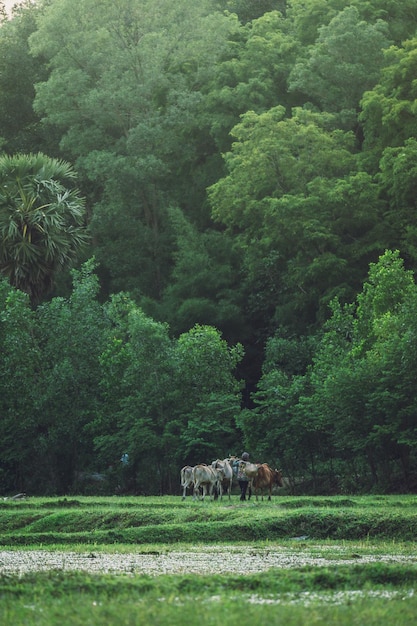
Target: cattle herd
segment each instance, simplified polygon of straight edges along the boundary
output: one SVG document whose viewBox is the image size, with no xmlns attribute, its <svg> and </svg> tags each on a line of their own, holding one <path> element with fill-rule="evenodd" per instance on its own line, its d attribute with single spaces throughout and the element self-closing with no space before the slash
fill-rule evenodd
<svg viewBox="0 0 417 626">
<path fill-rule="evenodd" d="M 267 463 L 252 463 L 232 457 L 222 460 L 218 459 L 212 462 L 211 465 L 199 464 L 193 467 L 187 465 L 181 469 L 182 500 L 186 499 L 187 489 L 192 490 L 193 498 L 204 500 L 207 493 L 212 500 L 217 495 L 221 500 L 225 492 L 230 501 L 233 482 L 235 478 L 233 467 L 237 468 L 236 461 L 239 470 L 245 474 L 249 483 L 249 499 L 253 490 L 257 500 L 259 491 L 263 501 L 264 490 L 268 491 L 268 500 L 271 500 L 272 489 L 275 485 L 282 487 L 283 483 L 281 470 L 271 469 Z"/>
</svg>

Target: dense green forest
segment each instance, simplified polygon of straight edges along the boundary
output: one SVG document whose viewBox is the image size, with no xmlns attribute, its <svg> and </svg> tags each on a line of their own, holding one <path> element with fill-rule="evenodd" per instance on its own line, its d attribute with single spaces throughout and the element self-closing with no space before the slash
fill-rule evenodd
<svg viewBox="0 0 417 626">
<path fill-rule="evenodd" d="M 149 0 L 23 0 L 9 17 L 0 9 L 0 491 L 57 494 L 82 492 L 179 493 L 179 468 L 248 450 L 252 459 L 270 463 L 314 493 L 414 491 L 417 487 L 417 197 L 417 5 L 415 0 Z"/>
</svg>

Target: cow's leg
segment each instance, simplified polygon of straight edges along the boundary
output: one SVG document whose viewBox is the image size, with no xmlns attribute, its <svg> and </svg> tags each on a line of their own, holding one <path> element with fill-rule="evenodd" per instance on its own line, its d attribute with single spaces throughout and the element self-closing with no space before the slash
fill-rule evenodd
<svg viewBox="0 0 417 626">
<path fill-rule="evenodd" d="M 223 488 L 222 481 L 218 481 L 218 491 L 220 496 L 220 500 L 222 500 L 223 492 Z"/>
<path fill-rule="evenodd" d="M 210 500 L 213 500 L 215 491 L 217 492 L 218 496 L 220 496 L 220 499 L 222 499 L 222 492 L 223 494 L 221 481 L 217 481 L 215 482 L 211 482 L 209 485 L 209 490 Z"/>
</svg>

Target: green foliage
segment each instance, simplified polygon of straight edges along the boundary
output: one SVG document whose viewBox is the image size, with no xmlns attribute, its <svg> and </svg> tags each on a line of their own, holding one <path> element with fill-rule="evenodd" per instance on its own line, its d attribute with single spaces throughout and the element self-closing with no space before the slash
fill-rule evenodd
<svg viewBox="0 0 417 626">
<path fill-rule="evenodd" d="M 290 0 L 287 12 L 287 16 L 291 21 L 299 39 L 304 46 L 313 45 L 318 37 L 320 28 L 327 25 L 347 8 L 347 4 L 358 11 L 361 19 L 371 24 L 375 24 L 379 20 L 383 20 L 387 25 L 391 37 L 397 45 L 414 34 L 416 16 L 414 0 L 409 0 L 399 3 L 395 0 L 352 0 L 348 3 L 344 0 Z"/>
<path fill-rule="evenodd" d="M 344 452 L 366 457 L 375 483 L 381 474 L 387 482 L 391 481 L 390 473 L 396 461 L 406 484 L 410 484 L 410 461 L 415 455 L 416 443 L 410 429 L 413 419 L 415 400 L 410 377 L 410 367 L 414 360 L 410 353 L 414 351 L 414 320 L 410 318 L 410 310 L 414 307 L 417 291 L 411 272 L 405 270 L 397 252 L 386 252 L 377 263 L 370 266 L 369 278 L 357 300 L 356 317 L 346 310 L 345 314 L 349 329 L 349 335 L 334 319 L 329 328 L 331 334 L 325 337 L 323 352 L 319 353 L 315 366 L 320 377 L 314 382 L 321 401 L 321 411 L 328 411 L 333 415 L 335 445 Z M 346 339 L 339 341 L 340 348 L 336 351 L 331 337 L 343 332 Z M 334 365 L 327 372 L 320 367 L 323 359 Z M 340 311 L 335 310 L 335 314 L 341 319 Z M 338 354 L 338 363 L 334 358 Z"/>
<path fill-rule="evenodd" d="M 388 27 L 385 21 L 379 20 L 374 24 L 370 24 L 360 19 L 359 10 L 350 5 L 335 16 L 327 26 L 320 26 L 317 41 L 311 46 L 306 60 L 296 63 L 289 78 L 289 86 L 291 90 L 298 90 L 305 93 L 320 110 L 337 113 L 338 127 L 355 128 L 357 121 L 357 113 L 363 92 L 373 88 L 378 81 L 383 61 L 383 51 L 390 45 L 387 36 Z"/>
<path fill-rule="evenodd" d="M 279 336 L 268 344 L 267 358 L 257 391 L 254 395 L 255 410 L 242 412 L 239 422 L 247 442 L 258 455 L 271 459 L 275 452 L 289 477 L 302 472 L 311 476 L 314 489 L 362 489 L 385 484 L 388 489 L 400 482 L 405 489 L 413 488 L 415 477 L 411 469 L 416 455 L 416 442 L 414 434 L 416 401 L 413 382 L 415 369 L 415 319 L 410 315 L 416 304 L 417 290 L 411 271 L 405 270 L 398 252 L 387 251 L 376 264 L 370 266 L 369 277 L 355 304 L 342 307 L 336 300 L 332 304 L 332 316 L 325 326 L 323 334 L 317 338 L 311 365 L 308 356 L 301 371 L 290 350 L 300 349 L 296 342 L 286 343 Z"/>
<path fill-rule="evenodd" d="M 88 239 L 85 228 L 85 206 L 78 190 L 70 187 L 76 175 L 69 163 L 39 154 L 7 156 L 0 156 L 0 272 L 9 278 L 12 285 L 29 294 L 32 302 L 37 303 L 51 291 L 56 273 L 70 266 Z"/>
<path fill-rule="evenodd" d="M 1 442 L 0 453 L 0 488 L 4 493 L 14 488 L 22 489 L 25 481 L 26 468 L 31 461 L 35 452 L 38 425 L 34 416 L 39 380 L 39 369 L 41 365 L 41 352 L 34 337 L 35 322 L 34 315 L 29 306 L 28 297 L 21 292 L 11 287 L 5 279 L 0 278 L 0 435 Z"/>
<path fill-rule="evenodd" d="M 6 284 L 1 286 L 1 447 L 4 489 L 36 485 L 38 490 L 63 492 L 81 488 L 77 475 L 103 471 L 111 477 L 106 484 L 83 486 L 87 489 L 175 492 L 179 466 L 227 454 L 244 440 L 254 455 L 283 465 L 291 479 L 304 476 L 305 490 L 415 489 L 415 289 L 413 274 L 417 266 L 415 100 L 415 0 L 290 0 L 194 0 L 57 1 L 40 3 L 24 2 L 0 28 L 0 143 L 11 156 L 1 156 L 5 177 L 0 200 L 0 265 L 12 284 L 29 293 L 32 305 L 44 302 L 32 319 L 27 302 Z M 89 264 L 74 275 L 73 295 L 44 301 L 59 271 L 69 267 L 84 248 L 88 219 L 91 249 L 98 263 L 96 279 Z M 73 161 L 85 201 L 73 187 L 75 170 L 63 158 Z M 122 468 L 119 458 L 128 451 L 130 464 Z"/>
<path fill-rule="evenodd" d="M 38 469 L 30 481 L 30 489 L 36 489 L 36 480 L 42 484 L 44 491 L 65 493 L 73 483 L 77 471 L 90 466 L 93 446 L 87 427 L 94 418 L 99 406 L 99 395 L 90 391 L 98 388 L 100 379 L 99 358 L 105 344 L 109 326 L 102 307 L 97 301 L 98 281 L 94 273 L 94 260 L 90 260 L 78 271 L 73 270 L 73 291 L 69 299 L 55 298 L 37 308 L 36 316 L 36 333 L 42 354 L 42 367 L 40 373 L 40 388 L 37 399 L 36 416 L 39 431 L 37 443 Z"/>
<path fill-rule="evenodd" d="M 226 10 L 237 14 L 240 20 L 244 23 L 249 22 L 273 11 L 279 11 L 284 13 L 288 2 L 284 0 L 216 0 L 216 5 L 222 10 Z"/>
<path fill-rule="evenodd" d="M 329 301 L 339 290 L 346 295 L 355 293 L 355 284 L 364 264 L 357 254 L 358 247 L 354 237 L 369 239 L 378 216 L 378 202 L 372 180 L 355 172 L 356 162 L 351 150 L 352 134 L 328 131 L 328 115 L 315 114 L 298 109 L 287 119 L 283 107 L 277 107 L 263 114 L 247 113 L 233 131 L 236 141 L 225 158 L 230 173 L 208 189 L 215 219 L 227 225 L 232 232 L 237 232 L 236 240 L 243 248 L 248 292 L 256 291 L 255 308 L 263 308 L 261 320 L 275 315 L 274 322 L 289 327 L 297 332 L 324 319 Z M 365 213 L 362 201 L 366 199 L 373 202 Z M 352 220 L 352 209 L 362 225 Z M 351 261 L 357 265 L 357 274 L 349 265 Z"/>
<path fill-rule="evenodd" d="M 36 16 L 38 12 L 37 6 L 33 3 L 25 2 L 13 19 L 2 22 L 0 30 L 0 55 L 1 61 L 0 84 L 0 135 L 3 149 L 9 154 L 20 152 L 43 151 L 48 152 L 48 148 L 54 145 L 52 134 L 47 137 L 43 134 L 39 116 L 33 111 L 33 102 L 35 95 L 35 83 L 46 78 L 48 70 L 42 59 L 36 59 L 30 54 L 28 41 L 30 36 L 36 29 Z"/>
<path fill-rule="evenodd" d="M 172 271 L 170 283 L 166 288 L 160 303 L 142 298 L 140 303 L 146 311 L 160 319 L 168 321 L 172 332 L 177 336 L 193 327 L 195 323 L 213 326 L 219 329 L 229 341 L 236 341 L 241 334 L 244 320 L 237 276 L 238 272 L 239 256 L 232 248 L 232 240 L 223 233 L 211 229 L 201 233 L 179 208 L 170 208 L 170 217 L 176 241 L 176 251 L 174 257 L 175 266 Z"/>
<path fill-rule="evenodd" d="M 130 458 L 122 488 L 143 490 L 147 493 L 156 491 L 171 491 L 171 479 L 188 459 L 194 459 L 194 464 L 210 455 L 216 456 L 223 450 L 223 456 L 230 452 L 229 444 L 235 439 L 234 419 L 239 411 L 239 386 L 233 374 L 242 356 L 242 346 L 229 347 L 218 331 L 212 327 L 198 326 L 182 334 L 176 342 L 169 337 L 167 326 L 148 317 L 128 298 L 120 295 L 112 300 L 107 310 L 115 330 L 100 358 L 102 373 L 100 385 L 103 393 L 103 402 L 93 426 L 100 457 L 107 464 L 117 465 L 122 452 L 127 452 Z"/>
<path fill-rule="evenodd" d="M 102 404 L 92 426 L 102 466 L 117 466 L 123 453 L 130 454 L 122 488 L 135 488 L 136 474 L 141 468 L 143 489 L 146 488 L 146 480 L 152 480 L 152 462 L 159 457 L 158 466 L 162 472 L 160 479 L 163 487 L 153 484 L 151 488 L 165 488 L 166 473 L 170 468 L 171 459 L 166 456 L 170 441 L 165 432 L 171 413 L 170 405 L 173 393 L 172 377 L 173 359 L 173 345 L 166 326 L 149 318 L 126 295 L 120 294 L 112 299 L 106 308 L 113 330 L 100 356 Z"/>
<path fill-rule="evenodd" d="M 360 116 L 364 129 L 366 151 L 364 156 L 370 165 L 375 167 L 375 162 L 381 155 L 385 148 L 401 146 L 409 138 L 415 136 L 416 120 L 415 87 L 416 56 L 417 39 L 413 38 L 404 42 L 401 47 L 393 46 L 388 49 L 385 54 L 386 58 L 385 62 L 386 66 L 382 72 L 379 84 L 372 90 L 364 93 L 362 101 L 362 112 Z"/>
<path fill-rule="evenodd" d="M 259 233 L 265 225 L 265 220 L 268 216 L 269 205 L 276 200 L 307 194 L 307 185 L 317 178 L 338 178 L 355 167 L 354 159 L 350 151 L 352 139 L 349 134 L 328 132 L 326 128 L 329 118 L 297 109 L 291 118 L 285 118 L 285 110 L 281 107 L 276 107 L 260 115 L 250 112 L 242 116 L 242 122 L 232 130 L 235 141 L 230 152 L 224 156 L 230 173 L 210 188 L 209 193 L 215 218 L 229 226 L 243 229 L 246 237 L 253 236 L 256 228 Z M 270 220 L 274 218 L 274 211 L 270 210 Z"/>
<path fill-rule="evenodd" d="M 48 127 L 58 128 L 62 136 L 61 147 L 78 165 L 89 188 L 94 187 L 92 231 L 97 240 L 97 258 L 108 277 L 108 292 L 127 290 L 159 299 L 169 276 L 172 241 L 167 228 L 167 205 L 182 203 L 195 219 L 206 225 L 208 221 L 197 206 L 203 202 L 204 187 L 210 182 L 212 147 L 204 111 L 202 89 L 212 78 L 230 35 L 238 29 L 237 19 L 211 11 L 211 2 L 201 0 L 197 2 L 161 0 L 141 2 L 110 2 L 102 0 L 77 7 L 67 0 L 52 4 L 45 10 L 37 32 L 30 38 L 34 55 L 44 55 L 51 64 L 52 70 L 48 80 L 37 85 L 36 110 L 45 115 Z"/>
<path fill-rule="evenodd" d="M 385 222 L 390 232 L 389 239 L 391 248 L 401 249 L 404 257 L 414 268 L 417 250 L 415 211 L 416 205 L 414 189 L 417 173 L 415 165 L 417 144 L 414 138 L 405 139 L 403 146 L 385 148 L 379 164 L 380 170 L 378 177 L 381 193 L 386 199 Z"/>
<path fill-rule="evenodd" d="M 216 458 L 225 458 L 239 443 L 236 437 L 236 427 L 235 420 L 240 410 L 240 385 L 234 376 L 235 371 L 243 356 L 243 347 L 239 344 L 230 348 L 218 331 L 211 327 L 197 325 L 187 333 L 183 333 L 179 338 L 176 349 L 177 363 L 175 385 L 176 389 L 184 398 L 181 409 L 183 424 L 177 444 L 179 448 L 175 455 L 177 459 L 194 464 Z"/>
<path fill-rule="evenodd" d="M 280 104 L 288 110 L 298 101 L 288 92 L 288 78 L 290 70 L 299 55 L 299 42 L 289 30 L 288 24 L 277 10 L 265 14 L 240 31 L 238 41 L 231 40 L 229 57 L 220 63 L 214 80 L 207 95 L 206 103 L 211 115 L 211 132 L 219 148 L 223 152 L 230 149 L 230 131 L 239 121 L 239 116 L 249 111 L 261 113 Z"/>
<path fill-rule="evenodd" d="M 278 334 L 268 340 L 266 347 L 266 356 L 263 366 L 263 372 L 256 391 L 252 396 L 256 406 L 253 410 L 241 412 L 239 423 L 244 433 L 246 445 L 252 452 L 256 459 L 266 460 L 273 467 L 282 467 L 287 475 L 294 476 L 294 472 L 303 473 L 309 466 L 311 452 L 317 445 L 316 425 L 312 411 L 305 417 L 299 405 L 300 398 L 309 393 L 309 381 L 306 372 L 311 360 L 315 342 L 311 339 L 286 339 Z"/>
</svg>

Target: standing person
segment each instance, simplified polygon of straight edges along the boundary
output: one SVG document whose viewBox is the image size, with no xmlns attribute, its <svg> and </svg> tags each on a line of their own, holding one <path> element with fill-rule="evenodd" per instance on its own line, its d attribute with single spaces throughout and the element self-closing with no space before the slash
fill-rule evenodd
<svg viewBox="0 0 417 626">
<path fill-rule="evenodd" d="M 241 458 L 235 459 L 232 465 L 233 466 L 233 470 L 237 478 L 241 493 L 240 497 L 240 501 L 246 501 L 246 494 L 249 481 L 248 477 L 243 470 L 242 462 L 248 462 L 250 458 L 248 452 L 242 452 Z"/>
</svg>

